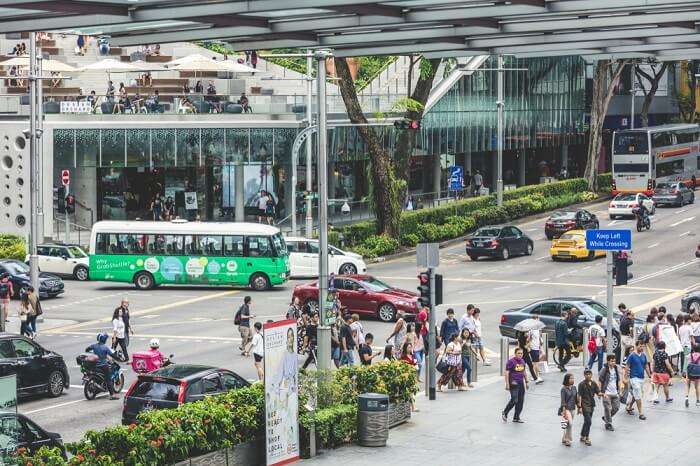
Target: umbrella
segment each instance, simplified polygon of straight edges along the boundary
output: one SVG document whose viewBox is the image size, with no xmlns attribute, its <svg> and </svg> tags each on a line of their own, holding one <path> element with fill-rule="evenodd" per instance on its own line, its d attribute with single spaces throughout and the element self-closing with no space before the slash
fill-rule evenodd
<svg viewBox="0 0 700 466">
<path fill-rule="evenodd" d="M 167 71 L 167 69 L 159 64 L 147 62 L 142 60 L 137 61 L 129 62 L 129 64 L 137 68 L 138 71 Z"/>
<path fill-rule="evenodd" d="M 122 61 L 109 58 L 85 66 L 79 69 L 81 71 L 105 71 L 109 73 L 114 72 L 135 72 L 140 69 L 127 62 L 122 62 Z"/>
<path fill-rule="evenodd" d="M 76 72 L 78 69 L 56 60 L 48 59 L 42 59 L 42 70 L 49 72 Z M 23 56 L 10 59 L 0 63 L 0 66 L 13 67 L 11 66 L 25 67 L 29 67 L 29 57 Z"/>
<path fill-rule="evenodd" d="M 226 66 L 231 72 L 250 73 L 255 73 L 260 71 L 244 64 L 239 63 L 234 60 L 227 60 L 219 62 Z"/>
<path fill-rule="evenodd" d="M 217 60 L 198 54 L 193 54 L 167 63 L 170 69 L 184 70 L 189 71 L 219 71 L 230 72 L 253 73 L 259 71 L 251 67 L 241 64 L 234 60 Z"/>
<path fill-rule="evenodd" d="M 515 331 L 527 332 L 531 330 L 538 330 L 544 328 L 545 324 L 541 321 L 536 319 L 529 318 L 524 320 L 517 323 L 514 327 Z"/>
</svg>

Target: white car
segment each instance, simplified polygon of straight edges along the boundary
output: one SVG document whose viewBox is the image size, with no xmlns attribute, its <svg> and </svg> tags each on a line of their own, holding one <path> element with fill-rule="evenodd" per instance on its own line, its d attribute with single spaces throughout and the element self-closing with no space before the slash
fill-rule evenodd
<svg viewBox="0 0 700 466">
<path fill-rule="evenodd" d="M 299 237 L 288 237 L 284 239 L 289 252 L 290 272 L 290 277 L 314 277 L 318 276 L 318 253 L 319 249 L 318 240 Z M 343 251 L 333 246 L 329 246 L 329 254 L 328 259 L 329 273 L 349 275 L 366 273 L 367 268 L 363 259 L 359 254 Z"/>
<path fill-rule="evenodd" d="M 609 216 L 611 220 L 616 218 L 619 216 L 634 216 L 633 209 L 638 207 L 643 204 L 649 213 L 653 215 L 656 209 L 656 205 L 654 201 L 643 193 L 620 193 L 610 202 L 608 210 Z"/>
<path fill-rule="evenodd" d="M 80 281 L 86 281 L 89 277 L 89 258 L 82 248 L 76 245 L 51 244 L 37 245 L 37 250 L 39 262 L 39 269 L 43 272 L 47 272 L 62 276 L 70 276 Z M 25 259 L 29 262 L 29 255 Z"/>
</svg>

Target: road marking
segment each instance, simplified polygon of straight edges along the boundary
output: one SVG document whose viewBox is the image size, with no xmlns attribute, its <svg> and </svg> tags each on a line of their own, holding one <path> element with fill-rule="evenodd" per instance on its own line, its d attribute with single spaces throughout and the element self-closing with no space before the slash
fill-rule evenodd
<svg viewBox="0 0 700 466">
<path fill-rule="evenodd" d="M 607 225 L 609 226 L 613 226 L 617 224 L 618 222 L 618 220 L 614 220 L 612 221 Z"/>
<path fill-rule="evenodd" d="M 682 213 L 687 211 L 690 209 L 686 208 L 685 208 L 678 210 L 673 213 L 677 214 Z"/>
<path fill-rule="evenodd" d="M 157 311 L 169 309 L 218 298 L 229 296 L 240 293 L 238 290 L 232 290 L 230 291 L 220 292 L 197 297 L 172 303 L 161 305 L 138 311 L 131 311 L 131 317 L 147 315 Z M 54 328 L 47 330 L 42 333 L 67 333 L 62 330 L 69 330 L 81 328 L 101 323 L 111 322 L 111 317 L 101 318 L 76 324 L 72 324 L 67 326 Z"/>
<path fill-rule="evenodd" d="M 548 277 L 549 278 L 544 278 L 540 281 L 543 282 L 548 282 L 552 279 Z"/>
<path fill-rule="evenodd" d="M 160 315 L 156 314 L 151 314 L 153 315 L 149 315 L 141 316 L 142 319 L 152 319 L 160 317 Z"/>
<path fill-rule="evenodd" d="M 148 334 L 141 334 L 140 337 L 145 339 L 158 338 L 162 340 L 166 338 L 168 342 L 180 342 L 183 340 L 201 342 L 204 340 L 213 341 L 211 342 L 218 341 L 232 342 L 241 341 L 241 337 L 226 337 L 208 336 L 204 337 L 200 335 L 199 336 L 185 335 Z M 85 336 L 94 336 L 94 334 L 90 332 L 69 331 L 65 332 L 78 338 Z"/>
<path fill-rule="evenodd" d="M 80 400 L 75 400 L 67 402 L 61 403 L 40 408 L 33 410 L 22 412 L 22 414 L 28 415 L 62 407 L 72 405 L 77 403 L 89 401 L 85 399 L 78 399 Z M 96 398 L 106 397 L 109 393 L 101 393 L 96 396 Z M 82 386 L 79 387 L 82 388 Z"/>
<path fill-rule="evenodd" d="M 630 308 L 634 314 L 644 309 L 648 309 L 654 306 L 665 304 L 675 299 L 680 297 L 689 292 L 693 291 L 698 288 L 700 288 L 700 281 L 686 288 L 681 290 L 677 290 L 654 300 Z"/>
<path fill-rule="evenodd" d="M 691 265 L 696 264 L 696 261 L 688 261 L 688 262 L 675 265 L 646 275 L 635 279 L 630 280 L 629 283 L 637 283 L 648 279 L 653 278 L 682 269 Z"/>
<path fill-rule="evenodd" d="M 519 299 L 502 300 L 486 301 L 479 301 L 478 303 L 479 305 L 492 304 L 502 304 L 511 303 L 528 302 L 532 302 L 535 300 L 532 298 L 521 298 Z M 473 304 L 473 302 L 466 302 L 462 303 L 444 303 L 440 306 L 452 307 L 465 306 L 469 304 Z"/>
<path fill-rule="evenodd" d="M 479 276 L 483 275 L 483 272 L 477 272 L 479 273 L 474 273 L 471 275 L 475 276 Z"/>
<path fill-rule="evenodd" d="M 670 227 L 675 227 L 683 223 L 690 222 L 694 220 L 695 218 L 695 216 L 691 217 L 688 217 L 681 220 L 670 225 Z"/>
<path fill-rule="evenodd" d="M 500 290 L 504 290 L 509 289 L 512 287 L 510 286 L 503 286 L 501 287 L 496 287 L 492 289 L 495 291 Z"/>
<path fill-rule="evenodd" d="M 550 258 L 550 256 L 548 255 L 544 256 L 542 256 L 535 259 L 537 261 L 538 261 Z"/>
<path fill-rule="evenodd" d="M 691 233 L 690 231 L 686 231 L 686 232 L 680 234 L 679 237 L 682 237 L 687 235 Z"/>
<path fill-rule="evenodd" d="M 655 247 L 659 245 L 661 243 L 655 243 L 647 247 L 647 249 L 650 249 Z"/>
<path fill-rule="evenodd" d="M 471 289 L 467 290 L 463 290 L 458 292 L 458 294 L 464 294 L 477 293 L 481 290 L 475 289 Z"/>
</svg>

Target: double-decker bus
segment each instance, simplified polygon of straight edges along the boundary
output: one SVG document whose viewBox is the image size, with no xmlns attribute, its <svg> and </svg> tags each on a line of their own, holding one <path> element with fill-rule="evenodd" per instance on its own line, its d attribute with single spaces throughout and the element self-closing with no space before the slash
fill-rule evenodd
<svg viewBox="0 0 700 466">
<path fill-rule="evenodd" d="M 622 192 L 644 193 L 651 196 L 657 182 L 684 182 L 695 187 L 700 176 L 700 126 L 693 124 L 677 124 L 616 131 L 613 136 L 612 153 L 612 195 Z"/>
<path fill-rule="evenodd" d="M 264 290 L 287 281 L 290 273 L 287 248 L 279 229 L 271 226 L 253 223 L 191 222 L 183 220 L 175 220 L 167 222 L 143 221 L 101 221 L 94 224 L 91 234 L 89 253 L 90 259 L 90 280 L 125 282 L 132 283 L 139 289 L 149 289 L 162 284 L 248 286 L 255 290 Z"/>
</svg>

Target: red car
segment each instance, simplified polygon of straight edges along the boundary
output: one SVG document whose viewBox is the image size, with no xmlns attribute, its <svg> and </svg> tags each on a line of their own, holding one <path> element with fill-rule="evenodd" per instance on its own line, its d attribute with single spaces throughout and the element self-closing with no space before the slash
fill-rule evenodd
<svg viewBox="0 0 700 466">
<path fill-rule="evenodd" d="M 417 306 L 418 295 L 412 292 L 395 288 L 369 275 L 339 275 L 334 278 L 334 286 L 338 291 L 341 305 L 353 313 L 377 316 L 380 321 L 387 322 L 395 321 L 397 317 L 414 318 L 418 311 Z M 318 294 L 317 281 L 302 285 L 298 285 L 294 289 L 293 296 L 299 298 L 302 303 L 316 308 L 318 304 Z"/>
</svg>

